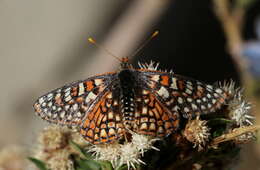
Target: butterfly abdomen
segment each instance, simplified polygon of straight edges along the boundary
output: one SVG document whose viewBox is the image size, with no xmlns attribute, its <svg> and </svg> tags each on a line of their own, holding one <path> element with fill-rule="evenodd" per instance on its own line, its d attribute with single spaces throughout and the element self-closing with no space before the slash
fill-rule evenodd
<svg viewBox="0 0 260 170">
<path fill-rule="evenodd" d="M 135 95 L 134 92 L 135 82 L 135 78 L 133 74 L 130 70 L 126 69 L 124 70 L 122 70 L 118 75 L 120 82 L 120 93 L 121 111 L 122 115 L 123 113 L 123 118 L 125 126 L 130 129 L 133 127 L 132 123 L 134 119 L 135 106 L 134 99 Z"/>
</svg>

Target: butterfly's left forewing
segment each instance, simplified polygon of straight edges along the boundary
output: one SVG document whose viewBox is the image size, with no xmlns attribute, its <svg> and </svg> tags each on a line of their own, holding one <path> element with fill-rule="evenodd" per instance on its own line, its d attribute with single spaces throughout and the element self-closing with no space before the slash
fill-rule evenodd
<svg viewBox="0 0 260 170">
<path fill-rule="evenodd" d="M 79 125 L 90 107 L 92 106 L 92 103 L 102 97 L 102 93 L 113 80 L 115 77 L 115 73 L 111 73 L 102 75 L 91 77 L 85 80 L 79 81 L 74 83 L 68 84 L 62 87 L 52 91 L 40 97 L 34 104 L 34 108 L 37 114 L 43 119 L 53 123 L 65 125 Z"/>
<path fill-rule="evenodd" d="M 138 71 L 139 79 L 143 81 L 144 86 L 149 90 L 153 92 L 159 101 L 172 112 L 180 112 L 184 118 L 190 118 L 195 116 L 205 114 L 216 111 L 221 108 L 228 99 L 229 95 L 224 89 L 210 85 L 208 85 L 192 79 L 186 78 L 182 76 L 171 73 L 163 72 L 159 71 L 147 70 L 140 69 Z"/>
</svg>

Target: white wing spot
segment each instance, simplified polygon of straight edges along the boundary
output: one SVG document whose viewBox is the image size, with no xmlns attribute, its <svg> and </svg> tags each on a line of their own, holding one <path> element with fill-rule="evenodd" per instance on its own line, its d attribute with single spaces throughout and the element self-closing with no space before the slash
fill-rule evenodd
<svg viewBox="0 0 260 170">
<path fill-rule="evenodd" d="M 62 111 L 60 115 L 61 118 L 64 118 L 65 116 L 65 111 Z"/>
<path fill-rule="evenodd" d="M 76 115 L 79 117 L 81 117 L 82 113 L 81 115 L 81 112 L 77 112 Z"/>
<path fill-rule="evenodd" d="M 49 102 L 48 105 L 48 107 L 51 107 L 52 106 L 52 102 Z"/>
<path fill-rule="evenodd" d="M 209 85 L 207 85 L 207 88 L 212 90 L 213 88 L 213 86 Z"/>
<path fill-rule="evenodd" d="M 223 91 L 219 88 L 215 90 L 217 93 L 222 93 Z"/>
<path fill-rule="evenodd" d="M 39 103 L 42 104 L 44 101 L 44 97 L 42 97 L 39 99 Z"/>
<path fill-rule="evenodd" d="M 176 105 L 173 109 L 172 107 L 172 111 L 177 111 L 181 108 L 180 107 Z"/>
<path fill-rule="evenodd" d="M 188 94 L 192 94 L 192 90 L 188 88 L 186 88 L 185 92 Z"/>
<path fill-rule="evenodd" d="M 158 95 L 164 98 L 168 98 L 169 97 L 169 93 L 166 88 L 162 86 L 158 92 Z"/>
<path fill-rule="evenodd" d="M 196 105 L 192 103 L 191 105 L 193 110 L 197 110 L 198 109 L 197 105 Z"/>
<path fill-rule="evenodd" d="M 151 75 L 151 80 L 156 81 L 154 82 L 158 82 L 160 78 L 160 76 L 158 75 L 153 75 L 152 77 Z"/>
<path fill-rule="evenodd" d="M 66 103 L 67 102 L 70 101 L 72 98 L 70 95 L 68 96 L 64 99 Z"/>
<path fill-rule="evenodd" d="M 201 103 L 201 100 L 199 99 L 196 100 L 197 103 Z"/>
<path fill-rule="evenodd" d="M 90 101 L 95 99 L 96 97 L 96 95 L 92 92 L 90 92 L 86 98 L 85 102 L 88 103 Z M 109 99 L 111 95 L 111 99 L 112 98 L 112 94 L 110 92 L 107 96 Z"/>
<path fill-rule="evenodd" d="M 176 90 L 178 90 L 177 83 L 176 82 L 176 78 L 172 78 L 172 82 L 170 87 Z"/>
<path fill-rule="evenodd" d="M 183 103 L 183 99 L 180 97 L 178 97 L 178 103 L 181 104 Z"/>
<path fill-rule="evenodd" d="M 192 98 L 188 97 L 187 100 L 188 102 L 192 102 L 193 101 Z"/>
<path fill-rule="evenodd" d="M 184 112 L 188 113 L 190 111 L 188 107 L 185 107 L 184 110 Z"/>
<path fill-rule="evenodd" d="M 78 104 L 76 102 L 72 107 L 75 112 L 78 108 Z"/>
<path fill-rule="evenodd" d="M 82 83 L 79 84 L 79 89 L 78 96 L 79 96 L 85 93 L 85 91 L 84 84 Z"/>
<path fill-rule="evenodd" d="M 95 79 L 94 82 L 96 86 L 97 86 L 103 83 L 102 79 Z"/>
<path fill-rule="evenodd" d="M 144 95 L 148 94 L 148 91 L 147 90 L 143 90 L 142 92 Z"/>
<path fill-rule="evenodd" d="M 47 99 L 48 101 L 52 99 L 53 97 L 53 93 L 51 93 L 47 95 Z"/>
<path fill-rule="evenodd" d="M 70 105 L 66 105 L 65 108 L 65 110 L 68 110 L 70 107 Z"/>
<path fill-rule="evenodd" d="M 212 97 L 208 92 L 207 97 L 210 99 Z"/>
<path fill-rule="evenodd" d="M 64 92 L 68 92 L 72 89 L 69 87 L 65 89 Z"/>
<path fill-rule="evenodd" d="M 146 108 L 148 107 L 143 107 L 142 109 L 142 113 L 147 114 L 148 109 Z"/>
<path fill-rule="evenodd" d="M 216 93 L 214 93 L 215 98 L 216 97 L 218 97 L 220 96 Z"/>
</svg>

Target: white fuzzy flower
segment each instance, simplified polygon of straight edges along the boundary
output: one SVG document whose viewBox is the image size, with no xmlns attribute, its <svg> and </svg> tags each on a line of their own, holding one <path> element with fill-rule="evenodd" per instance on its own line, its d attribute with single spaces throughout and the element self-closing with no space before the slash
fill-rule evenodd
<svg viewBox="0 0 260 170">
<path fill-rule="evenodd" d="M 94 157 L 98 160 L 105 160 L 110 161 L 112 165 L 115 169 L 125 164 L 128 166 L 128 169 L 132 168 L 134 169 L 136 168 L 136 164 L 145 164 L 141 159 L 141 158 L 144 154 L 144 152 L 150 149 L 160 150 L 155 147 L 151 145 L 159 139 L 137 134 L 133 132 L 131 132 L 132 138 L 130 142 L 126 142 L 123 144 L 116 143 L 110 144 L 93 145 L 87 150 L 92 153 Z"/>
<path fill-rule="evenodd" d="M 144 152 L 150 149 L 153 149 L 159 151 L 159 149 L 153 146 L 153 143 L 158 140 L 161 140 L 158 138 L 152 138 L 149 136 L 141 135 L 134 133 L 132 133 L 132 142 L 134 146 L 138 149 L 142 156 L 144 156 Z"/>
<path fill-rule="evenodd" d="M 236 90 L 236 92 L 233 98 L 228 104 L 228 110 L 230 110 L 230 112 L 229 114 L 231 119 L 235 121 L 238 126 L 244 126 L 253 125 L 252 121 L 256 118 L 250 114 L 251 108 L 252 107 L 250 103 L 244 100 L 242 94 L 241 90 Z"/>
<path fill-rule="evenodd" d="M 121 145 L 117 143 L 113 143 L 115 144 L 107 144 L 95 145 L 91 146 L 88 150 L 89 152 L 93 152 L 93 157 L 94 155 L 97 160 L 105 160 L 110 161 L 113 167 L 117 167 L 119 164 L 119 159 L 121 152 Z"/>
</svg>

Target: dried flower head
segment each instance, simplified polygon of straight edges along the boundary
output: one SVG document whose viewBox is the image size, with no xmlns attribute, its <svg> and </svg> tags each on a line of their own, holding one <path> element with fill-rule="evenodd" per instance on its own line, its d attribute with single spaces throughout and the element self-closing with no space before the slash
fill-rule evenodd
<svg viewBox="0 0 260 170">
<path fill-rule="evenodd" d="M 200 120 L 198 116 L 196 119 L 192 120 L 191 120 L 187 123 L 184 131 L 183 134 L 188 141 L 194 144 L 194 148 L 197 147 L 199 151 L 202 150 L 206 143 L 209 139 L 210 133 L 209 134 L 209 129 L 206 125 L 207 121 Z"/>
<path fill-rule="evenodd" d="M 25 169 L 25 167 L 29 166 L 27 161 L 26 158 L 26 154 L 23 148 L 22 148 L 18 146 L 6 146 L 1 150 L 0 155 L 0 170 L 21 170 Z"/>
<path fill-rule="evenodd" d="M 76 142 L 80 145 L 82 144 L 83 147 L 87 143 L 81 143 L 83 140 L 81 136 L 77 133 L 73 132 L 73 131 L 66 127 L 62 127 L 54 125 L 52 126 L 46 127 L 40 134 L 38 139 L 39 143 L 38 147 L 35 151 L 35 157 L 45 162 L 48 168 L 54 170 L 59 170 L 63 169 L 72 170 L 73 168 L 73 163 L 71 159 L 70 161 L 70 155 L 73 153 L 77 153 L 70 147 L 69 142 L 71 140 Z"/>
<path fill-rule="evenodd" d="M 242 91 L 240 89 L 236 89 L 238 90 L 235 90 L 235 93 L 233 98 L 228 104 L 229 115 L 231 119 L 235 121 L 238 126 L 244 126 L 253 125 L 252 121 L 256 118 L 250 114 L 251 110 L 251 103 L 248 102 L 243 99 Z"/>
</svg>

